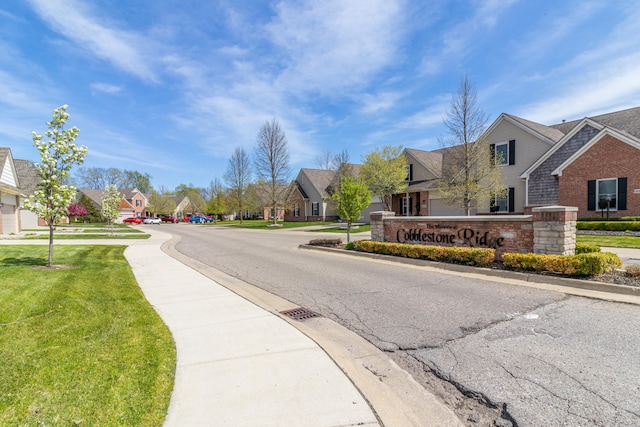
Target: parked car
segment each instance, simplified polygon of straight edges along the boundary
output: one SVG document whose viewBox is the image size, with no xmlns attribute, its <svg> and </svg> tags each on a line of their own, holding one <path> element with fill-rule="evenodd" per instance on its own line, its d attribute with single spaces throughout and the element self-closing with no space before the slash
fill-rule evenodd
<svg viewBox="0 0 640 427">
<path fill-rule="evenodd" d="M 185 222 L 189 222 L 190 218 L 190 216 L 188 215 L 184 215 L 186 216 L 183 216 L 182 220 Z"/>
<path fill-rule="evenodd" d="M 162 219 L 158 218 L 148 217 L 150 218 L 146 218 L 143 220 L 143 224 L 161 224 L 161 220 Z"/>
<path fill-rule="evenodd" d="M 123 220 L 123 223 L 140 224 L 144 221 L 140 218 L 134 217 L 130 217 Z"/>
<path fill-rule="evenodd" d="M 180 221 L 176 218 L 172 216 L 166 215 L 160 217 L 161 221 L 164 222 L 176 223 Z"/>
<path fill-rule="evenodd" d="M 208 223 L 212 222 L 212 218 L 200 215 L 196 216 L 191 216 L 189 220 L 190 223 Z"/>
</svg>

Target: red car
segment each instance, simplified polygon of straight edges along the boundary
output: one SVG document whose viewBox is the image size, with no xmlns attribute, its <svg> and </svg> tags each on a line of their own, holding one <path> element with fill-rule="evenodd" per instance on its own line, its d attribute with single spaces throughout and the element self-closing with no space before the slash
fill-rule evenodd
<svg viewBox="0 0 640 427">
<path fill-rule="evenodd" d="M 172 216 L 166 215 L 164 215 L 160 217 L 162 222 L 178 223 L 179 221 L 178 219 Z"/>
<path fill-rule="evenodd" d="M 134 217 L 130 217 L 123 220 L 123 223 L 140 224 L 142 223 L 142 219 L 140 218 Z"/>
</svg>

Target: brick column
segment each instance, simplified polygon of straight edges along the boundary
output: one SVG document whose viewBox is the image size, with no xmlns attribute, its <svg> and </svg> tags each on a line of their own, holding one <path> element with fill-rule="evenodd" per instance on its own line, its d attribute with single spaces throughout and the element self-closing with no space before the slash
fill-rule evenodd
<svg viewBox="0 0 640 427">
<path fill-rule="evenodd" d="M 384 238 L 384 219 L 390 217 L 394 217 L 396 212 L 384 211 L 370 212 L 371 238 L 372 240 L 381 242 L 385 241 Z"/>
<path fill-rule="evenodd" d="M 546 207 L 538 207 L 532 209 L 533 219 L 533 252 L 540 254 L 572 255 L 575 254 L 577 214 L 578 208 L 574 207 L 556 206 L 550 206 Z"/>
</svg>

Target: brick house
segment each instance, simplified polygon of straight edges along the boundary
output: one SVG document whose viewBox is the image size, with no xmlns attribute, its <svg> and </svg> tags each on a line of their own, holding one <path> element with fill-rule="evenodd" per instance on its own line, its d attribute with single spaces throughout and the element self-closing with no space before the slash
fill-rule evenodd
<svg viewBox="0 0 640 427">
<path fill-rule="evenodd" d="M 338 219 L 338 216 L 330 202 L 331 196 L 327 190 L 336 173 L 335 171 L 319 169 L 301 168 L 293 183 L 288 198 L 287 208 L 284 214 L 284 221 L 333 221 Z"/>
<path fill-rule="evenodd" d="M 640 153 L 640 107 L 547 126 L 505 113 L 501 114 L 482 136 L 494 151 L 501 154 L 499 167 L 507 192 L 484 206 L 477 207 L 473 214 L 529 213 L 532 207 L 559 205 L 579 207 L 578 217 L 605 216 L 607 209 L 610 216 L 640 216 Z M 407 190 L 393 197 L 393 212 L 401 216 L 422 215 L 436 216 L 463 215 L 461 211 L 445 205 L 437 189 L 443 165 L 447 164 L 448 148 L 431 151 L 407 149 L 403 152 L 407 160 Z"/>
<path fill-rule="evenodd" d="M 632 216 L 640 216 L 640 171 L 637 166 L 640 162 L 640 107 L 629 109 L 553 126 L 566 133 L 561 139 L 520 176 L 527 182 L 527 206 L 546 206 L 556 204 L 579 207 L 578 217 L 604 216 L 607 212 L 611 217 Z"/>
</svg>

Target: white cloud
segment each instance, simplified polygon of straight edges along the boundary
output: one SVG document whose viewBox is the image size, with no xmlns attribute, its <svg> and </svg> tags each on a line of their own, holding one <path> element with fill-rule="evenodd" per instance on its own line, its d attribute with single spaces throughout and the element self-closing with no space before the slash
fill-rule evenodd
<svg viewBox="0 0 640 427">
<path fill-rule="evenodd" d="M 371 77 L 397 59 L 398 44 L 403 34 L 403 8 L 401 2 L 388 0 L 333 0 L 324 2 L 305 1 L 300 4 L 278 3 L 276 7 L 277 17 L 266 27 L 270 38 L 280 50 L 280 56 L 274 59 L 274 68 L 282 70 L 276 80 L 277 84 L 294 92 L 317 92 L 323 94 L 331 94 L 337 90 L 353 90 L 367 85 Z"/>
<path fill-rule="evenodd" d="M 115 94 L 119 93 L 124 89 L 120 86 L 107 84 L 105 83 L 94 83 L 90 85 L 92 86 L 91 87 L 94 91 L 101 92 L 111 94 Z"/>
<path fill-rule="evenodd" d="M 40 16 L 52 29 L 70 40 L 78 47 L 102 59 L 110 62 L 115 66 L 144 80 L 157 83 L 158 78 L 151 64 L 153 56 L 152 51 L 153 41 L 134 33 L 107 27 L 99 23 L 100 17 L 92 15 L 86 3 L 79 3 L 73 0 L 29 0 L 34 9 Z"/>
</svg>

